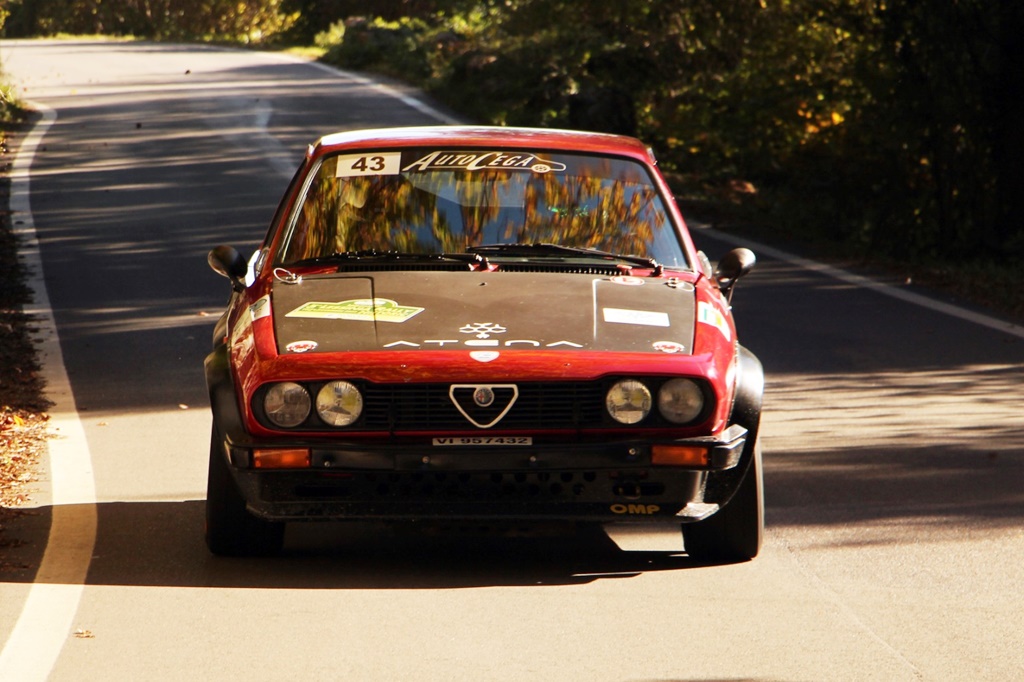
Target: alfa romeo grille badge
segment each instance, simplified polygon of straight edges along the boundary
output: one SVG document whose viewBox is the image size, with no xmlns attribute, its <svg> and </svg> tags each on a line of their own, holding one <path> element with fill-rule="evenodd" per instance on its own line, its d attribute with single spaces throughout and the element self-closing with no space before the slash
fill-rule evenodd
<svg viewBox="0 0 1024 682">
<path fill-rule="evenodd" d="M 473 394 L 473 399 L 476 404 L 481 407 L 489 407 L 495 401 L 495 395 L 493 390 L 490 387 L 482 386 L 481 387 L 477 387 Z"/>
<path fill-rule="evenodd" d="M 449 391 L 449 396 L 452 403 L 462 416 L 477 428 L 488 429 L 499 423 L 509 412 L 518 398 L 518 387 L 513 384 L 490 384 L 486 385 L 470 384 L 451 384 Z"/>
</svg>

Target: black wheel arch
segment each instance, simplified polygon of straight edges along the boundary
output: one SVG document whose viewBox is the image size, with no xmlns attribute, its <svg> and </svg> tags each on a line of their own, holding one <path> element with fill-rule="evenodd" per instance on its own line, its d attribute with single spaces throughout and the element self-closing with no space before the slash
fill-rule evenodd
<svg viewBox="0 0 1024 682">
<path fill-rule="evenodd" d="M 205 358 L 204 367 L 213 418 L 219 432 L 233 445 L 244 445 L 251 440 L 244 426 L 244 420 L 236 392 L 226 345 L 221 343 Z"/>
<path fill-rule="evenodd" d="M 759 359 L 750 351 L 742 346 L 738 346 L 737 353 L 737 384 L 730 419 L 730 423 L 740 424 L 746 428 L 749 435 L 747 440 L 756 440 L 758 433 L 763 402 L 764 382 L 764 374 L 763 367 Z"/>
<path fill-rule="evenodd" d="M 755 447 L 758 440 L 764 389 L 764 371 L 760 360 L 745 347 L 737 345 L 737 374 L 736 387 L 729 424 L 739 424 L 748 430 L 741 461 L 737 466 L 729 470 L 709 474 L 705 489 L 704 501 L 725 505 L 730 500 L 749 469 L 755 455 Z"/>
</svg>

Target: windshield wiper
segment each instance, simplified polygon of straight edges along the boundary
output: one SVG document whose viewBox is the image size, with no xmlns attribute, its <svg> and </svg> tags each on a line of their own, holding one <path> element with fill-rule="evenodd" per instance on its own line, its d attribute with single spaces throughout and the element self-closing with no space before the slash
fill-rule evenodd
<svg viewBox="0 0 1024 682">
<path fill-rule="evenodd" d="M 562 255 L 579 256 L 609 260 L 616 260 L 644 267 L 653 270 L 655 276 L 660 276 L 663 272 L 663 266 L 654 259 L 642 256 L 617 254 L 590 248 L 568 246 L 549 243 L 503 243 L 468 247 L 467 252 L 474 254 L 497 254 L 515 256 L 555 256 Z"/>
<path fill-rule="evenodd" d="M 478 268 L 485 268 L 487 264 L 486 258 L 480 254 L 472 253 L 419 253 L 372 249 L 365 249 L 339 252 L 308 258 L 288 264 L 294 266 L 316 265 L 326 263 L 337 263 L 341 264 L 348 261 L 362 262 L 369 261 L 412 262 L 449 261 L 462 262 Z"/>
</svg>

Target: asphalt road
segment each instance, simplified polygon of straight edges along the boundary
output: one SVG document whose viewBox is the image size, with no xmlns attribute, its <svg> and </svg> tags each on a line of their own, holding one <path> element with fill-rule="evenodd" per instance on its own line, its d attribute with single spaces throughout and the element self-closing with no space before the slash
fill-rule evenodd
<svg viewBox="0 0 1024 682">
<path fill-rule="evenodd" d="M 453 121 L 402 91 L 278 55 L 170 45 L 3 41 L 0 58 L 26 98 L 51 110 L 30 140 L 31 166 L 15 172 L 31 203 L 16 207 L 30 261 L 38 256 L 46 282 L 36 310 L 54 321 L 58 335 L 42 333 L 56 432 L 32 513 L 17 522 L 23 546 L 0 548 L 0 680 L 586 680 L 1024 680 L 1024 328 L 957 307 L 900 283 L 883 286 L 755 245 L 762 262 L 735 294 L 741 337 L 763 360 L 768 376 L 764 438 L 768 536 L 762 555 L 750 563 L 710 568 L 688 561 L 677 536 L 618 537 L 622 549 L 603 534 L 568 535 L 555 527 L 502 538 L 464 529 L 421 533 L 364 525 L 289 528 L 285 556 L 269 560 L 230 560 L 209 556 L 201 537 L 210 418 L 201 369 L 217 311 L 227 299 L 229 285 L 204 263 L 208 249 L 223 242 L 248 250 L 258 241 L 306 144 L 329 130 Z M 714 259 L 731 246 L 729 237 L 698 228 L 695 239 Z"/>
</svg>

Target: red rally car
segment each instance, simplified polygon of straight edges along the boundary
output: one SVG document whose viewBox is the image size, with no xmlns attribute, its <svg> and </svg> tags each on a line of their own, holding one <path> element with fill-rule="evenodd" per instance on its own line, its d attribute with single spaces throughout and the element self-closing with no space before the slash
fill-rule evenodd
<svg viewBox="0 0 1024 682">
<path fill-rule="evenodd" d="M 339 519 L 630 522 L 680 526 L 687 554 L 704 561 L 739 561 L 756 557 L 764 535 L 762 468 L 758 436 L 764 376 L 759 360 L 739 343 L 729 303 L 733 284 L 753 266 L 755 256 L 744 248 L 729 252 L 714 270 L 691 236 L 648 147 L 633 138 L 571 131 L 456 126 L 368 130 L 328 135 L 312 145 L 283 198 L 264 241 L 248 261 L 230 246 L 218 246 L 209 253 L 210 266 L 232 282 L 230 302 L 214 331 L 214 348 L 204 363 L 213 414 L 208 483 L 206 540 L 212 552 L 227 555 L 268 554 L 282 548 L 284 522 Z"/>
</svg>

